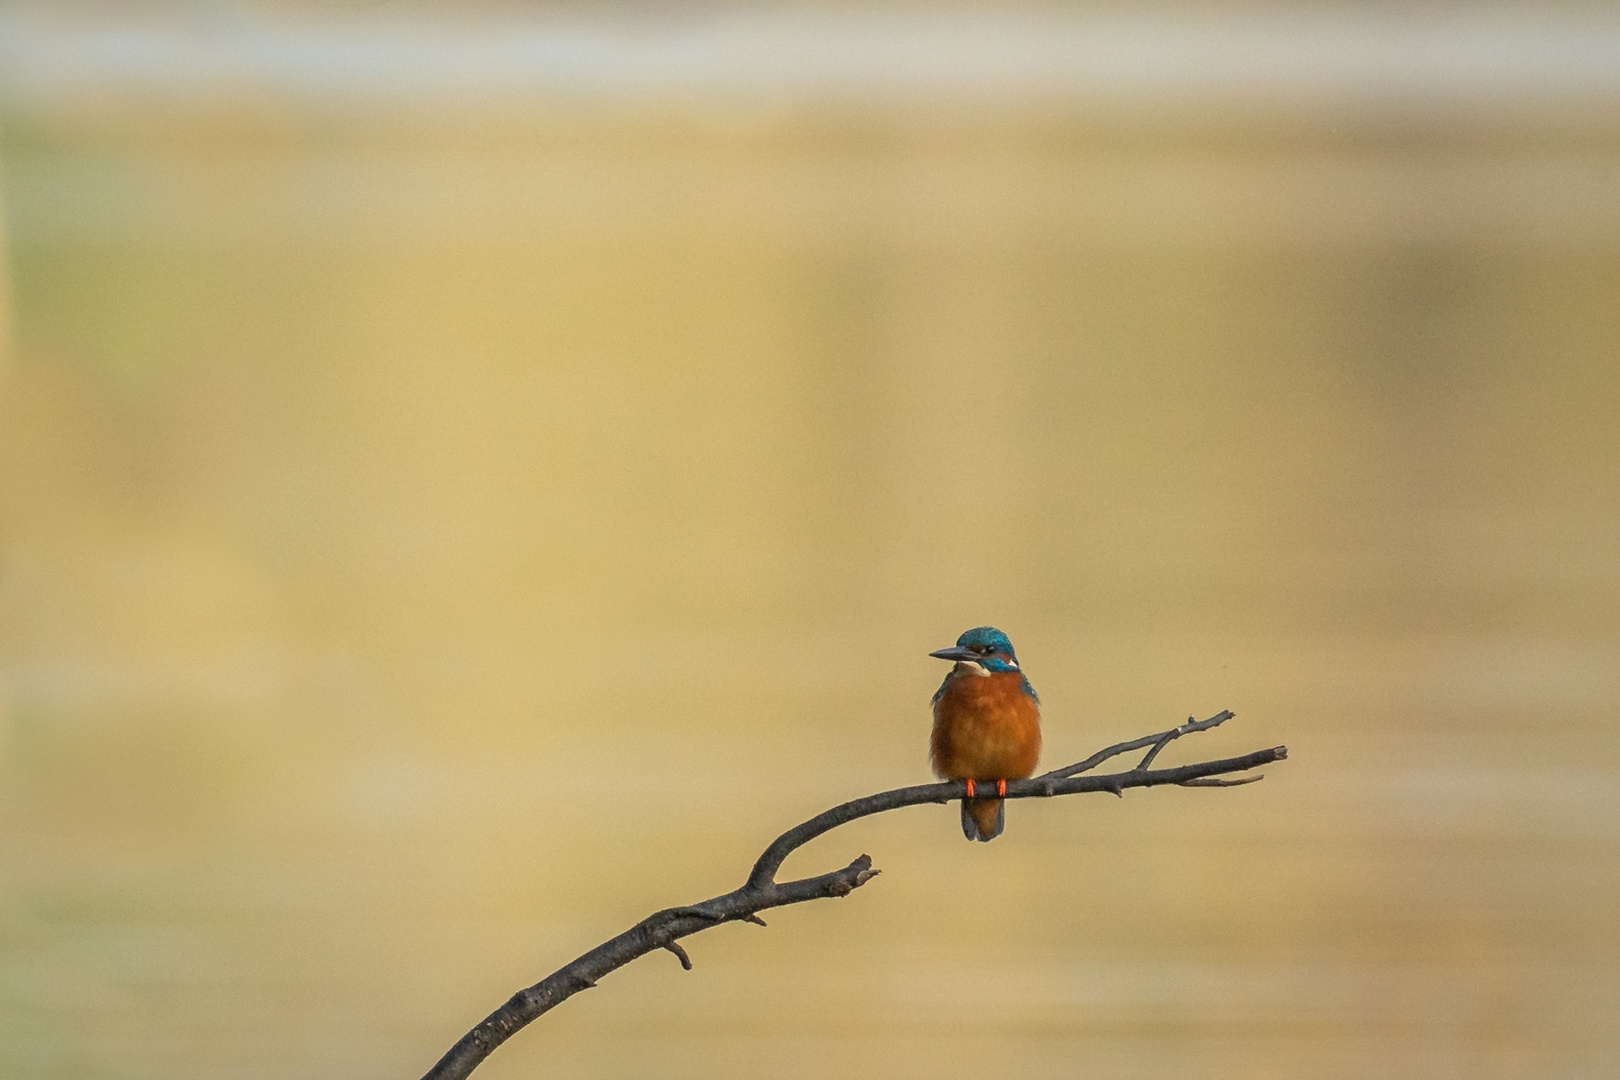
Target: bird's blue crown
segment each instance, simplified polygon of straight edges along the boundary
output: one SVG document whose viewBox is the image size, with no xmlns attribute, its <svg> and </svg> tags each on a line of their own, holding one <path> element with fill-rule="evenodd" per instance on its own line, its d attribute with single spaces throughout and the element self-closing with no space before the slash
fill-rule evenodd
<svg viewBox="0 0 1620 1080">
<path fill-rule="evenodd" d="M 1022 673 L 1011 642 L 1007 635 L 997 628 L 987 626 L 970 629 L 961 635 L 953 649 L 941 650 L 930 655 L 937 657 L 977 666 L 990 673 Z M 954 668 L 946 677 L 935 697 L 942 695 L 960 668 Z M 1033 698 L 1039 700 L 1027 678 L 1022 677 L 1023 690 Z"/>
<path fill-rule="evenodd" d="M 1005 633 L 996 628 L 985 626 L 968 630 L 959 637 L 956 643 L 958 647 L 986 653 L 986 666 L 994 670 L 999 670 L 993 664 L 1001 664 L 1000 670 L 1016 670 L 1017 660 L 1011 641 Z M 1011 660 L 1013 665 L 1007 666 L 1005 660 Z"/>
</svg>

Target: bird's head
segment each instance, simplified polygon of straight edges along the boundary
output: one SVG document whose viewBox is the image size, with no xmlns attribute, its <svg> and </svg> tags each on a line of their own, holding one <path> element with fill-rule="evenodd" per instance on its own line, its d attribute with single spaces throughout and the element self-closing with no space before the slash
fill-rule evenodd
<svg viewBox="0 0 1620 1080">
<path fill-rule="evenodd" d="M 993 627 L 979 627 L 967 631 L 960 636 L 955 646 L 930 653 L 930 656 L 963 664 L 981 674 L 1016 672 L 1020 670 L 1010 639 L 1001 631 Z"/>
</svg>

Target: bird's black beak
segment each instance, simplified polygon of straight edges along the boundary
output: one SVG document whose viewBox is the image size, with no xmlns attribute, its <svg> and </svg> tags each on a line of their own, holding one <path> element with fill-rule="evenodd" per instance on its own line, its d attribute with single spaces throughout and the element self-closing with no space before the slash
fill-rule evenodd
<svg viewBox="0 0 1620 1080">
<path fill-rule="evenodd" d="M 979 655 L 967 648 L 959 646 L 952 647 L 931 652 L 930 657 L 957 662 L 975 662 L 980 659 Z"/>
</svg>

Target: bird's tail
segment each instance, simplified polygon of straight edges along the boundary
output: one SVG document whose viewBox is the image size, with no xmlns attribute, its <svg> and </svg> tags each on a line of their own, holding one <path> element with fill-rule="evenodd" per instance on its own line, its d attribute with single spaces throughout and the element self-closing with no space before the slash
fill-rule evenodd
<svg viewBox="0 0 1620 1080">
<path fill-rule="evenodd" d="M 987 842 L 1000 835 L 1004 826 L 1004 799 L 993 797 L 989 798 L 971 798 L 962 800 L 961 818 L 962 828 L 967 839 Z"/>
</svg>

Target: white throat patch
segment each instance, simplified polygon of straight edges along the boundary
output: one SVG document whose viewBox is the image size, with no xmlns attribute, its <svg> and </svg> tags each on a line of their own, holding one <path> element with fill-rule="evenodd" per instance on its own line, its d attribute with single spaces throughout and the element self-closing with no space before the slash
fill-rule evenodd
<svg viewBox="0 0 1620 1080">
<path fill-rule="evenodd" d="M 976 675 L 983 677 L 989 677 L 990 673 L 983 665 L 974 661 L 962 660 L 956 662 L 962 667 Z"/>
</svg>

